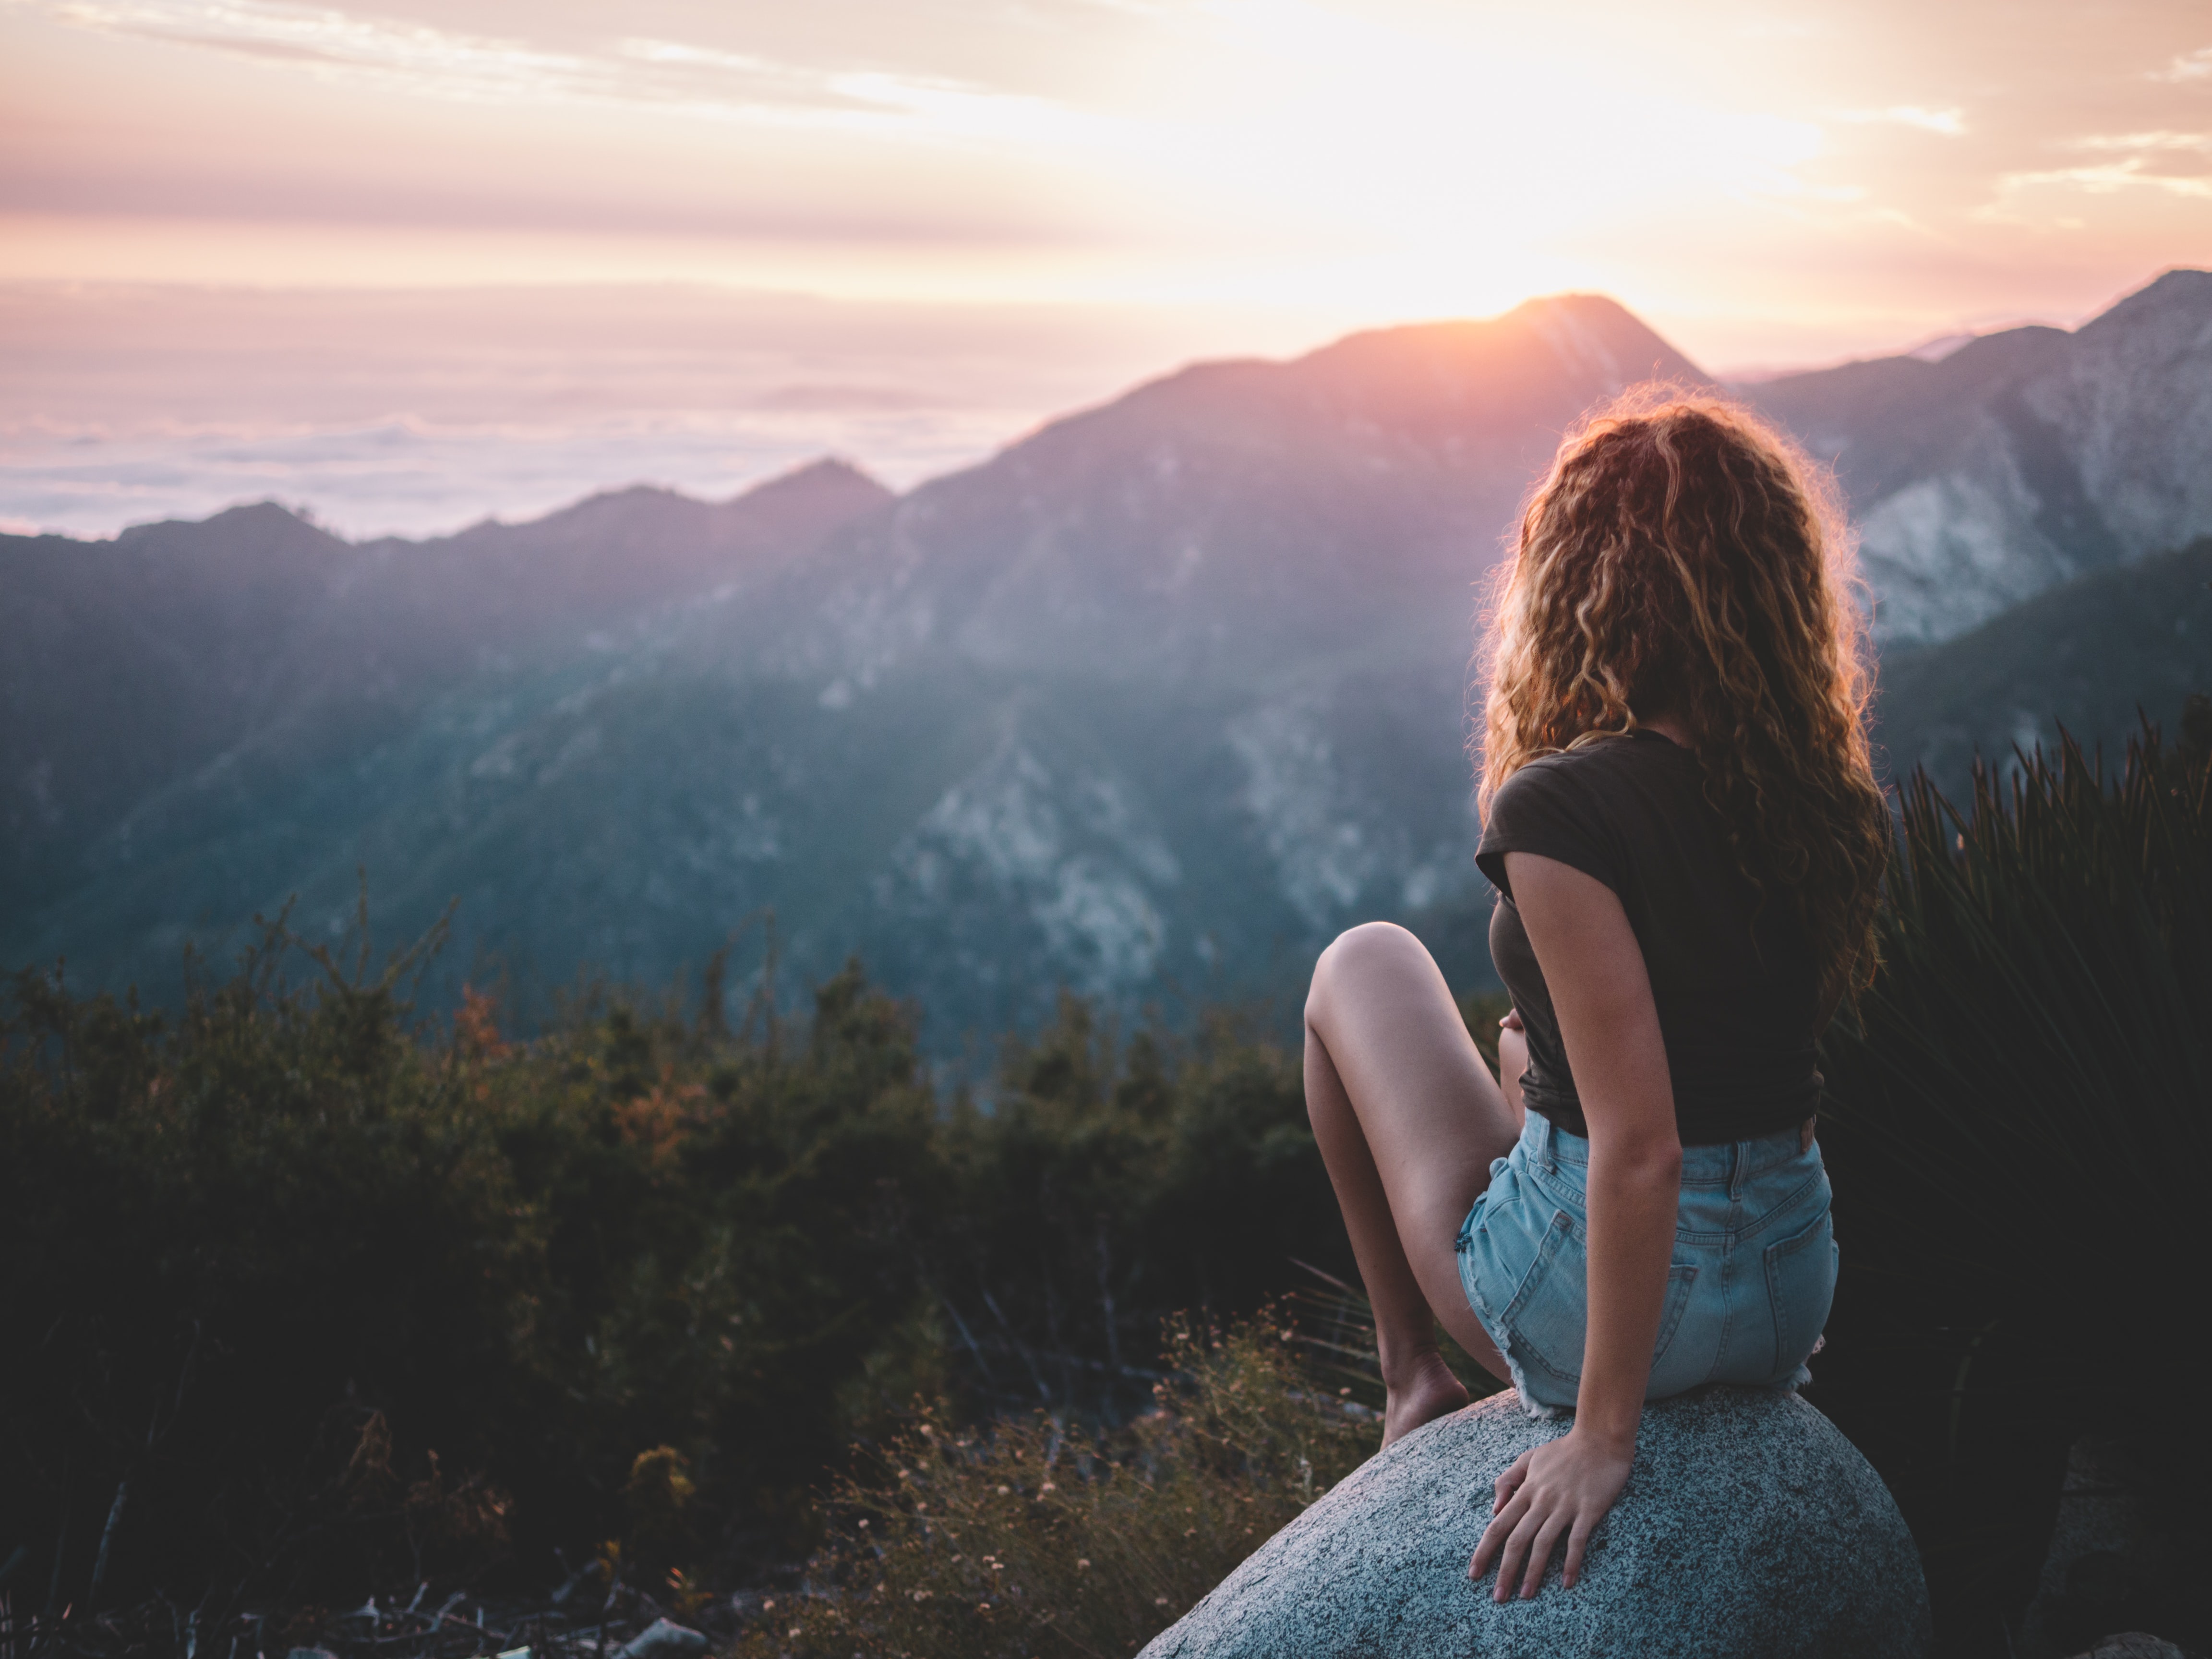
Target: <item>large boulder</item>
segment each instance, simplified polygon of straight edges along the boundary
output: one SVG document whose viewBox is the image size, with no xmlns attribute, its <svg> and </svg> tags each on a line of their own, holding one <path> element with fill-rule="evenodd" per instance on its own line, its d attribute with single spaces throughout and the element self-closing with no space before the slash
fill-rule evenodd
<svg viewBox="0 0 2212 1659">
<path fill-rule="evenodd" d="M 2024 1613 L 2015 1646 L 2022 1659 L 2057 1659 L 2089 1650 L 2099 1654 L 2115 1643 L 2155 1643 L 2145 1630 L 2175 1635 L 2200 1644 L 2212 1627 L 2212 1587 L 2203 1576 L 2202 1534 L 2194 1535 L 2194 1504 L 2171 1456 L 2161 1460 L 2158 1443 L 2140 1435 L 2095 1432 L 2077 1441 L 2070 1449 L 2053 1528 L 2035 1595 Z M 2130 1634 L 2099 1637 L 2118 1629 Z"/>
<path fill-rule="evenodd" d="M 1912 1540 L 1881 1478 L 1825 1416 L 1791 1394 L 1713 1388 L 1647 1407 L 1629 1484 L 1593 1538 L 1582 1581 L 1571 1591 L 1558 1586 L 1558 1560 L 1535 1598 L 1502 1604 L 1466 1577 L 1466 1565 L 1490 1517 L 1494 1479 L 1524 1451 L 1565 1431 L 1565 1419 L 1530 1420 L 1510 1391 L 1426 1425 L 1376 1455 L 1273 1538 L 1144 1652 L 1143 1659 L 1545 1659 L 1610 1656 L 1628 1659 L 1905 1659 L 1927 1651 L 1930 1626 L 1924 1581 Z"/>
</svg>

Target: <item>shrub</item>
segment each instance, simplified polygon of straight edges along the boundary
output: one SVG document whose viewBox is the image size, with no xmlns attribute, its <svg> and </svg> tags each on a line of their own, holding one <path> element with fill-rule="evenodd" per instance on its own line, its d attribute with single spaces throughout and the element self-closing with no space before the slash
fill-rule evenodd
<svg viewBox="0 0 2212 1659">
<path fill-rule="evenodd" d="M 457 1108 L 466 1073 L 408 1040 L 399 1022 L 409 955 L 374 979 L 328 969 L 313 994 L 276 994 L 272 950 L 260 950 L 228 983 L 198 986 L 176 1024 L 106 997 L 74 1000 L 53 976 L 20 975 L 0 1073 L 1 1401 L 12 1426 L 0 1495 L 10 1537 L 53 1540 L 40 1572 L 69 1598 L 97 1601 L 122 1578 L 204 1578 L 216 1561 L 273 1589 L 307 1583 L 332 1553 L 399 1556 L 415 1538 L 454 1533 L 471 1557 L 496 1550 L 504 1498 L 482 1482 L 440 1475 L 431 1448 L 473 1455 L 470 1425 L 490 1414 L 517 1374 L 542 1243 L 538 1216 L 520 1200 L 491 1121 Z M 404 1400 L 410 1443 L 395 1459 L 383 1404 Z"/>
<path fill-rule="evenodd" d="M 160 1589 L 189 1607 L 360 1598 L 364 1586 L 483 1577 L 541 1583 L 556 1547 L 607 1552 L 635 1589 L 757 1572 L 807 1548 L 816 1526 L 810 1496 L 850 1443 L 898 1422 L 918 1392 L 964 1417 L 1039 1405 L 1115 1425 L 1144 1407 L 1159 1372 L 1158 1321 L 1176 1305 L 1246 1310 L 1294 1279 L 1288 1255 L 1344 1265 L 1336 1212 L 1304 1122 L 1295 1058 L 1227 1014 L 1187 1037 L 1150 1028 L 1120 1040 L 1071 998 L 1054 1029 L 1009 1047 L 990 1112 L 963 1095 L 941 1103 L 915 1057 L 913 1012 L 870 987 L 856 964 L 817 988 L 809 1020 L 778 1019 L 760 999 L 732 1030 L 718 1006 L 594 990 L 534 1041 L 504 1036 L 491 1000 L 467 991 L 448 1028 L 415 1012 L 409 988 L 434 938 L 383 964 L 304 945 L 278 919 L 228 980 L 200 975 L 174 1017 L 70 991 L 58 972 L 15 975 L 0 1029 L 0 1537 L 32 1547 L 13 1578 L 83 1607 Z"/>
</svg>

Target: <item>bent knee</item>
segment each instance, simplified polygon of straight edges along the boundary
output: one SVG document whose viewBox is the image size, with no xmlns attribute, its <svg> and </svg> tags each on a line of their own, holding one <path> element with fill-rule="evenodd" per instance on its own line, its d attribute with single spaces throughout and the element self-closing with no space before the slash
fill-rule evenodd
<svg viewBox="0 0 2212 1659">
<path fill-rule="evenodd" d="M 1415 935 L 1395 922 L 1372 921 L 1355 926 L 1339 934 L 1318 957 L 1311 979 L 1304 1016 L 1309 1026 L 1327 1019 L 1330 1009 L 1342 1000 L 1350 984 L 1429 959 L 1426 950 Z"/>
</svg>

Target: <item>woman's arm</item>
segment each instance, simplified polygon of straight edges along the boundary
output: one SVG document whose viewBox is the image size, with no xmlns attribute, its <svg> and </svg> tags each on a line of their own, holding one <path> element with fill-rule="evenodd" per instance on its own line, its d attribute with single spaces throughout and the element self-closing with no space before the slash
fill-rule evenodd
<svg viewBox="0 0 2212 1659">
<path fill-rule="evenodd" d="M 1506 876 L 1550 993 L 1589 1134 L 1587 1337 L 1575 1425 L 1567 1435 L 1524 1455 L 1498 1480 L 1496 1512 L 1469 1565 L 1473 1578 L 1498 1563 L 1497 1599 L 1534 1595 L 1554 1547 L 1565 1538 L 1564 1585 L 1577 1581 L 1589 1533 L 1613 1504 L 1628 1475 L 1660 1319 L 1680 1199 L 1680 1150 L 1664 1047 L 1643 955 L 1617 896 L 1601 882 L 1565 864 L 1530 854 L 1508 853 Z"/>
</svg>

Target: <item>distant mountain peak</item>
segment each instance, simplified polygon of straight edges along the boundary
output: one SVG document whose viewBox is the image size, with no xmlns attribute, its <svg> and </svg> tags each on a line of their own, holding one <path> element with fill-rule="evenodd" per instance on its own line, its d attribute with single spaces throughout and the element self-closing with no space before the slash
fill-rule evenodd
<svg viewBox="0 0 2212 1659">
<path fill-rule="evenodd" d="M 757 508 L 787 501 L 816 506 L 832 502 L 858 511 L 886 504 L 897 498 L 895 492 L 858 466 L 840 456 L 823 456 L 746 488 L 721 505 L 730 507 L 746 502 Z"/>
<path fill-rule="evenodd" d="M 1653 331 L 1632 311 L 1609 295 L 1591 292 L 1571 291 L 1565 293 L 1531 297 L 1491 321 L 1526 325 L 1548 319 L 1565 319 L 1583 325 L 1651 335 Z"/>
<path fill-rule="evenodd" d="M 825 455 L 792 468 L 760 483 L 748 487 L 738 498 L 796 486 L 817 487 L 831 486 L 844 488 L 857 485 L 888 499 L 895 493 L 858 465 L 841 456 Z"/>
<path fill-rule="evenodd" d="M 124 546 L 154 541 L 186 550 L 214 546 L 229 551 L 264 552 L 274 550 L 339 548 L 347 544 L 319 526 L 307 514 L 271 500 L 232 506 L 201 520 L 168 520 L 127 526 L 114 538 L 116 545 Z"/>
<path fill-rule="evenodd" d="M 1411 381 L 1451 384 L 1456 395 L 1486 402 L 1519 400 L 1540 385 L 1571 383 L 1591 390 L 1601 398 L 1650 379 L 1709 386 L 1710 377 L 1627 308 L 1601 295 L 1567 294 L 1532 299 L 1497 317 L 1403 325 L 1355 333 L 1302 357 L 1292 366 L 1401 386 Z"/>
<path fill-rule="evenodd" d="M 2163 273 L 2144 287 L 2129 294 L 2082 327 L 2082 334 L 2143 326 L 2157 319 L 2191 315 L 2212 322 L 2212 271 L 2179 266 Z"/>
</svg>

